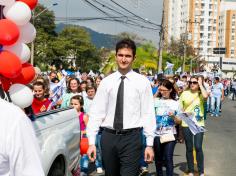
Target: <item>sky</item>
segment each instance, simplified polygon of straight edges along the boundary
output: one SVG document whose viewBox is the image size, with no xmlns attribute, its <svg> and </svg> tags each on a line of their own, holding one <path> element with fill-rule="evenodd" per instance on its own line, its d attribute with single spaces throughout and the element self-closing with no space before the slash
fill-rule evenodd
<svg viewBox="0 0 236 176">
<path fill-rule="evenodd" d="M 64 17 L 67 19 L 71 17 L 102 17 L 106 16 L 84 1 L 87 0 L 39 0 L 40 3 L 54 11 L 56 17 Z M 157 45 L 159 40 L 159 30 L 150 30 L 132 26 L 128 26 L 117 22 L 110 22 L 99 20 L 95 20 L 91 21 L 81 21 L 76 23 L 80 25 L 88 27 L 96 31 L 101 33 L 112 34 L 117 34 L 124 31 L 129 32 L 135 33 L 149 40 L 152 40 L 155 45 Z M 163 0 L 114 0 L 114 1 L 127 9 L 137 15 L 149 21 L 159 25 L 161 24 L 162 10 Z M 110 0 L 96 0 L 121 12 L 122 10 Z M 101 6 L 96 4 L 95 0 L 88 0 L 103 10 L 114 16 L 121 16 L 118 14 L 116 14 Z M 123 10 L 122 15 L 123 14 L 127 16 L 132 16 L 128 12 Z M 153 26 L 147 23 L 146 26 L 159 29 L 158 27 Z M 52 3 L 58 3 L 58 5 L 52 7 Z M 71 24 L 72 22 L 68 20 L 64 22 L 66 23 Z"/>
</svg>

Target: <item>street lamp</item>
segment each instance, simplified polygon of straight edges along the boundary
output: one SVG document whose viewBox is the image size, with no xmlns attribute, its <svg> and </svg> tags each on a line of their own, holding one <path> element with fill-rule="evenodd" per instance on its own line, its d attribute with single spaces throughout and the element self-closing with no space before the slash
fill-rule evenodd
<svg viewBox="0 0 236 176">
<path fill-rule="evenodd" d="M 35 19 L 45 12 L 47 10 L 54 6 L 58 5 L 58 3 L 53 3 L 53 4 L 46 8 L 36 15 L 34 15 L 34 11 L 32 11 L 32 23 L 34 26 L 34 23 Z M 31 44 L 31 64 L 34 65 L 34 41 L 32 41 Z"/>
</svg>

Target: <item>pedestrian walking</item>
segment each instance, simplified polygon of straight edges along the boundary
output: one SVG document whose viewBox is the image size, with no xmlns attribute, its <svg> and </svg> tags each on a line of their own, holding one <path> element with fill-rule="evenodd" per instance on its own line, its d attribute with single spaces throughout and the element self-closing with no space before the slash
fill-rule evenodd
<svg viewBox="0 0 236 176">
<path fill-rule="evenodd" d="M 145 161 L 150 162 L 152 161 L 154 156 L 153 149 L 153 144 L 154 132 L 156 128 L 153 97 L 150 83 L 148 79 L 132 70 L 132 63 L 134 62 L 136 51 L 135 43 L 129 39 L 123 39 L 116 44 L 116 62 L 119 70 L 111 74 L 102 80 L 99 86 L 89 112 L 89 120 L 87 129 L 87 133 L 89 140 L 89 145 L 88 154 L 91 161 L 96 160 L 96 153 L 95 138 L 100 126 L 102 127 L 101 144 L 104 167 L 106 176 L 137 176 L 139 171 L 139 163 L 142 153 L 142 127 L 146 138 L 147 146 L 145 150 Z"/>
<path fill-rule="evenodd" d="M 176 96 L 177 94 L 172 83 L 169 80 L 165 80 L 159 84 L 159 92 L 154 102 L 155 106 L 156 118 L 157 128 L 155 133 L 154 144 L 155 160 L 156 170 L 157 176 L 163 176 L 163 172 L 162 168 L 166 163 L 166 175 L 169 176 L 173 176 L 173 169 L 174 171 L 173 161 L 174 147 L 175 149 L 177 131 L 175 127 L 176 124 L 180 124 L 181 122 L 182 121 L 175 116 L 180 112 L 179 104 L 176 100 Z M 163 160 L 164 157 L 164 162 Z"/>
<path fill-rule="evenodd" d="M 236 80 L 235 78 L 232 82 L 232 100 L 234 100 L 236 95 Z"/>
<path fill-rule="evenodd" d="M 85 114 L 84 113 L 83 107 L 84 103 L 83 97 L 80 95 L 76 95 L 72 97 L 70 101 L 70 105 L 77 111 L 79 120 L 80 122 L 81 138 L 86 137 L 86 126 L 88 122 L 88 116 Z M 89 160 L 87 155 L 85 154 L 81 156 L 80 164 L 81 172 L 81 176 L 87 175 L 88 173 Z"/>
<path fill-rule="evenodd" d="M 191 113 L 192 113 L 197 122 L 198 126 L 205 126 L 204 121 L 204 100 L 208 98 L 208 94 L 203 85 L 203 79 L 196 76 L 192 76 L 189 82 L 189 89 L 185 91 L 181 94 L 179 102 L 184 112 Z M 182 123 L 184 137 L 186 148 L 186 156 L 189 175 L 189 176 L 193 176 L 194 170 L 194 168 L 193 145 L 196 151 L 196 152 L 198 171 L 200 176 L 204 176 L 204 158 L 202 146 L 204 133 L 202 132 L 195 135 L 193 135 L 188 126 L 183 120 Z"/>
<path fill-rule="evenodd" d="M 219 77 L 215 77 L 214 83 L 212 87 L 212 91 L 211 104 L 211 109 L 212 113 L 211 116 L 216 116 L 217 118 L 220 114 L 220 107 L 221 103 L 224 99 L 224 91 L 223 84 L 220 82 Z"/>
</svg>

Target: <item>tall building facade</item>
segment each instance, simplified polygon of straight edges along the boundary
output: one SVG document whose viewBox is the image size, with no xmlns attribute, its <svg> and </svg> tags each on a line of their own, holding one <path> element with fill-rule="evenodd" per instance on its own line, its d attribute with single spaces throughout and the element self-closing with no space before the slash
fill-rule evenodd
<svg viewBox="0 0 236 176">
<path fill-rule="evenodd" d="M 181 35 L 188 36 L 188 40 L 189 44 L 193 46 L 195 49 L 196 54 L 200 55 L 203 57 L 207 57 L 213 55 L 213 48 L 218 46 L 218 31 L 219 25 L 218 25 L 220 10 L 220 0 L 165 0 L 167 6 L 169 7 L 164 9 L 166 10 L 164 18 L 167 23 L 168 33 L 164 37 L 166 42 L 170 42 L 171 38 L 173 38 L 177 40 L 180 39 Z"/>
<path fill-rule="evenodd" d="M 236 58 L 236 2 L 222 2 L 220 11 L 219 22 L 219 35 L 218 39 L 219 47 L 224 47 L 226 48 L 226 52 L 225 57 L 228 58 Z"/>
</svg>

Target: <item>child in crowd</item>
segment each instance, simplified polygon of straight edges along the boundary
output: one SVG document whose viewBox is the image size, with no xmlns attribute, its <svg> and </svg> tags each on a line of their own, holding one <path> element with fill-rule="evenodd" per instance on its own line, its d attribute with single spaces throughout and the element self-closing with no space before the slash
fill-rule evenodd
<svg viewBox="0 0 236 176">
<path fill-rule="evenodd" d="M 86 126 L 88 122 L 88 116 L 84 114 L 83 109 L 84 101 L 82 96 L 80 95 L 76 95 L 71 98 L 70 105 L 75 108 L 78 114 L 80 123 L 81 137 L 86 137 Z M 88 171 L 88 166 L 89 162 L 88 157 L 86 154 L 82 156 L 81 157 L 81 175 L 87 175 Z"/>
<path fill-rule="evenodd" d="M 34 98 L 33 100 L 32 107 L 34 114 L 38 114 L 38 113 L 47 111 L 48 110 L 51 103 L 51 101 L 47 98 L 45 96 L 46 91 L 46 87 L 44 83 L 39 81 L 36 81 L 33 85 Z"/>
</svg>

